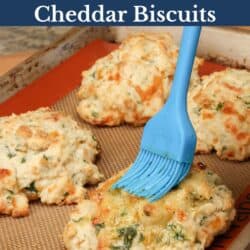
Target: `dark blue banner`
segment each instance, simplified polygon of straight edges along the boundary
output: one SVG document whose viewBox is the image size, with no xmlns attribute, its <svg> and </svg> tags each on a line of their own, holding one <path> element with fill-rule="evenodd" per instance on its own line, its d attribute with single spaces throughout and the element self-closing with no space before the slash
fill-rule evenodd
<svg viewBox="0 0 250 250">
<path fill-rule="evenodd" d="M 250 0 L 240 0 L 236 1 L 228 0 L 208 0 L 194 1 L 176 0 L 146 1 L 127 1 L 123 0 L 89 1 L 72 0 L 50 1 L 5 0 L 1 2 L 0 11 L 0 25 L 71 25 L 134 25 L 138 26 L 143 25 L 156 25 L 154 26 L 164 25 L 250 25 Z"/>
</svg>

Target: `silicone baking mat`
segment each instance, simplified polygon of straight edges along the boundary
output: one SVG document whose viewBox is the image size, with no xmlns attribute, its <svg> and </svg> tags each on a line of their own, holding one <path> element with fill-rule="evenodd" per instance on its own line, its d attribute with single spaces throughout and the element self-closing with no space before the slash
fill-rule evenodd
<svg viewBox="0 0 250 250">
<path fill-rule="evenodd" d="M 142 129 L 141 127 L 123 126 L 111 128 L 107 127 L 96 127 L 88 125 L 79 119 L 75 108 L 77 104 L 76 94 L 77 88 L 81 81 L 81 71 L 89 67 L 99 58 L 111 52 L 118 45 L 101 41 L 94 41 L 67 60 L 34 82 L 0 105 L 0 116 L 8 115 L 14 112 L 19 113 L 45 106 L 50 106 L 56 110 L 60 110 L 70 115 L 84 127 L 90 128 L 96 135 L 101 145 L 102 150 L 100 158 L 97 163 L 100 170 L 108 177 L 132 163 L 136 155 L 140 141 Z M 61 236 L 64 226 L 67 222 L 73 206 L 51 206 L 43 205 L 39 202 L 32 202 L 30 205 L 30 214 L 28 217 L 15 219 L 7 216 L 0 216 L 0 250 L 13 250 L 46 249 L 53 250 L 64 249 Z M 234 194 L 237 198 L 245 191 L 240 200 L 241 204 L 245 204 L 246 198 L 249 197 L 250 189 L 246 189 L 249 183 L 250 173 L 250 161 L 241 163 L 237 162 L 223 161 L 219 160 L 215 155 L 199 155 L 195 157 L 195 161 L 201 161 L 207 165 L 221 176 L 226 184 L 232 189 Z M 240 208 L 238 216 L 231 231 L 227 233 L 225 237 L 218 238 L 211 249 L 226 249 L 230 243 L 238 234 L 241 230 L 243 226 L 249 222 L 249 216 L 242 217 Z M 201 74 L 206 74 L 212 71 L 224 69 L 223 67 L 206 62 L 206 66 L 201 69 Z"/>
</svg>

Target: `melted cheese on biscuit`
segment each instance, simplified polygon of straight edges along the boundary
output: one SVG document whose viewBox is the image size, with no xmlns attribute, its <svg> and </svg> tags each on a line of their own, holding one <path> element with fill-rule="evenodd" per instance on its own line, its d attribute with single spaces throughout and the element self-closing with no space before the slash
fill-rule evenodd
<svg viewBox="0 0 250 250">
<path fill-rule="evenodd" d="M 243 160 L 250 157 L 250 72 L 245 70 L 229 69 L 229 68 L 223 71 L 214 73 L 208 76 L 203 77 L 201 85 L 193 89 L 190 95 L 189 102 L 189 113 L 197 134 L 198 141 L 197 144 L 197 151 L 205 153 L 215 150 L 218 156 L 223 159 L 238 160 Z"/>
<path fill-rule="evenodd" d="M 40 198 L 43 203 L 50 204 L 69 204 L 77 202 L 83 198 L 85 190 L 82 186 L 87 183 L 97 183 L 102 177 L 97 168 L 93 163 L 98 152 L 98 145 L 96 140 L 90 131 L 81 128 L 69 117 L 57 112 L 44 108 L 38 110 L 19 115 L 14 115 L 0 118 L 0 213 L 10 214 L 14 217 L 28 215 L 28 200 L 36 199 Z"/>
<path fill-rule="evenodd" d="M 97 188 L 97 190 L 90 192 L 90 196 L 91 200 L 85 200 L 80 203 L 72 214 L 70 221 L 66 227 L 64 233 L 64 241 L 67 248 L 73 250 L 81 249 L 96 250 L 119 250 L 123 249 L 130 250 L 200 250 L 210 245 L 216 235 L 224 232 L 229 226 L 235 215 L 234 202 L 231 191 L 223 184 L 218 176 L 209 170 L 193 166 L 192 170 L 184 181 L 177 187 L 158 201 L 151 203 L 144 199 L 133 196 L 122 190 L 111 190 L 110 188 L 115 181 L 122 175 L 120 174 L 108 180 Z"/>
<path fill-rule="evenodd" d="M 125 122 L 137 125 L 145 123 L 151 117 L 163 106 L 169 93 L 170 87 L 174 73 L 178 50 L 171 37 L 168 33 L 160 34 L 149 34 L 137 34 L 123 41 L 119 48 L 111 53 L 107 56 L 98 60 L 90 69 L 82 73 L 83 79 L 78 95 L 80 101 L 77 110 L 81 118 L 92 124 L 105 125 L 111 126 L 120 124 Z M 194 70 L 191 81 L 193 86 L 199 84 L 200 80 L 198 73 L 198 67 L 202 60 L 196 59 Z"/>
</svg>

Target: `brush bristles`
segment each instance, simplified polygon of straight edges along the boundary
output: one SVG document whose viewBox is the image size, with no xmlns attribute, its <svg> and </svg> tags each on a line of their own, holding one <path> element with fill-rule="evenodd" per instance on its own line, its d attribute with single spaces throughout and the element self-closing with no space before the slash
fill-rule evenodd
<svg viewBox="0 0 250 250">
<path fill-rule="evenodd" d="M 114 184 L 112 188 L 116 189 L 123 188 L 128 192 L 134 195 L 141 197 L 147 198 L 151 202 L 159 199 L 168 192 L 175 186 L 179 184 L 182 179 L 186 176 L 189 171 L 191 164 L 178 162 L 163 156 L 155 154 L 145 149 L 141 149 L 134 163 L 131 167 L 125 174 L 118 182 Z"/>
</svg>

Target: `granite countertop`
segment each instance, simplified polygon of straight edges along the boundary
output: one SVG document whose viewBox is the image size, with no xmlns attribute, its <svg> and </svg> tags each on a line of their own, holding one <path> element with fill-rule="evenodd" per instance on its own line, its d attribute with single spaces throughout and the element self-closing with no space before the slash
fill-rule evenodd
<svg viewBox="0 0 250 250">
<path fill-rule="evenodd" d="M 35 51 L 47 46 L 54 41 L 71 29 L 71 27 L 0 27 L 0 55 L 8 55 L 13 54 L 18 52 L 31 51 Z"/>
</svg>

